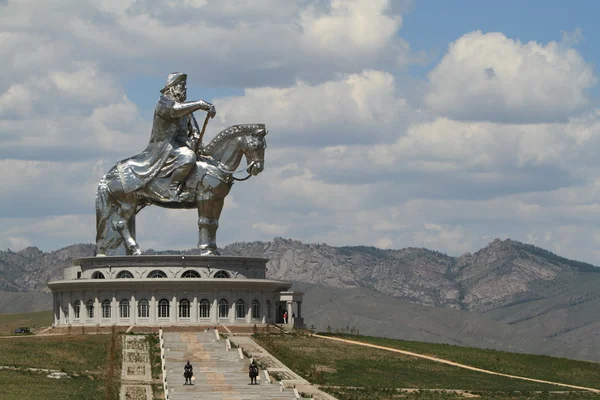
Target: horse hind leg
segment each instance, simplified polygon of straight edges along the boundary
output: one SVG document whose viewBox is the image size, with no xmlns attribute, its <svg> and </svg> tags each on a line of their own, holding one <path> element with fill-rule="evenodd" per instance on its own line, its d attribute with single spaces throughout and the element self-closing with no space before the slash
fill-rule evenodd
<svg viewBox="0 0 600 400">
<path fill-rule="evenodd" d="M 131 203 L 124 203 L 121 204 L 118 220 L 114 222 L 114 227 L 123 239 L 125 245 L 126 255 L 141 255 L 142 251 L 136 241 L 133 233 L 132 232 L 135 228 L 135 213 L 136 205 Z"/>
</svg>

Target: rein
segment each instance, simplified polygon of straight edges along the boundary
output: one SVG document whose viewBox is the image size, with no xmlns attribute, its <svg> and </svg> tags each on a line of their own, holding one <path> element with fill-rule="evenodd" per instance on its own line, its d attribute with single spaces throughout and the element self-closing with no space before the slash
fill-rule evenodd
<svg viewBox="0 0 600 400">
<path fill-rule="evenodd" d="M 261 160 L 254 160 L 248 165 L 237 170 L 238 171 L 233 171 L 226 169 L 220 162 L 217 168 L 222 172 L 226 174 L 230 174 L 232 178 L 236 181 L 244 181 L 248 179 L 253 175 L 250 173 L 244 178 L 236 178 L 233 174 L 246 170 L 250 169 L 256 162 Z"/>
</svg>

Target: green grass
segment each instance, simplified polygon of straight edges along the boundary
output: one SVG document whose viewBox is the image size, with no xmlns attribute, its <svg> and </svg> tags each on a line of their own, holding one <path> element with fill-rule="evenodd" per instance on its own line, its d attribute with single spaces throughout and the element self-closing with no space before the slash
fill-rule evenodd
<svg viewBox="0 0 600 400">
<path fill-rule="evenodd" d="M 374 344 L 441 358 L 467 365 L 502 373 L 527 377 L 531 378 L 600 389 L 600 364 L 554 357 L 514 353 L 450 345 L 405 341 L 383 338 L 365 336 L 345 335 L 334 335 L 338 337 Z"/>
<path fill-rule="evenodd" d="M 95 335 L 32 336 L 0 339 L 0 365 L 17 367 L 22 370 L 0 370 L 0 399 L 18 399 L 39 398 L 56 400 L 61 399 L 118 399 L 120 369 L 122 357 L 121 336 L 116 334 L 113 341 L 112 335 L 99 334 Z M 52 379 L 46 377 L 47 373 L 28 372 L 25 368 L 38 368 L 60 370 L 70 375 L 72 379 Z M 107 389 L 112 393 L 107 398 L 106 396 Z M 109 351 L 113 345 L 113 351 Z"/>
<path fill-rule="evenodd" d="M 66 400 L 78 399 L 95 400 L 104 400 L 104 390 L 102 386 L 102 381 L 96 380 L 91 380 L 87 377 L 77 377 L 69 379 L 53 379 L 47 378 L 45 373 L 35 373 L 19 371 L 0 370 L 0 399 L 7 400 L 39 399 Z"/>
<path fill-rule="evenodd" d="M 30 328 L 51 326 L 53 321 L 53 315 L 52 311 L 42 311 L 42 312 L 11 314 L 0 314 L 0 335 L 13 335 L 14 329 L 21 327 L 28 327 Z"/>
<path fill-rule="evenodd" d="M 355 345 L 351 345 L 302 335 L 257 335 L 256 340 L 291 369 L 313 383 L 329 386 L 375 388 L 379 389 L 396 388 L 457 389 L 466 390 L 507 391 L 530 391 L 565 390 L 560 387 L 481 373 L 387 351 Z"/>
<path fill-rule="evenodd" d="M 98 374 L 102 373 L 106 363 L 111 339 L 111 335 L 67 335 L 63 336 L 25 337 L 20 338 L 0 339 L 0 365 L 16 366 L 22 368 L 30 367 L 62 370 L 68 373 L 83 373 L 88 370 L 90 374 Z M 119 360 L 120 358 L 120 346 L 119 348 Z"/>
<path fill-rule="evenodd" d="M 390 400 L 395 399 L 418 400 L 463 400 L 467 398 L 462 393 L 448 392 L 439 392 L 423 390 L 409 393 L 382 389 L 380 390 L 371 388 L 358 390 L 348 389 L 339 389 L 325 388 L 326 392 L 331 394 L 341 400 Z M 520 400 L 524 399 L 531 400 L 599 400 L 600 396 L 592 393 L 575 392 L 563 393 L 541 392 L 496 392 L 492 393 L 486 392 L 475 392 L 468 392 L 479 397 L 476 399 L 483 400 L 493 399 L 498 400 Z"/>
</svg>

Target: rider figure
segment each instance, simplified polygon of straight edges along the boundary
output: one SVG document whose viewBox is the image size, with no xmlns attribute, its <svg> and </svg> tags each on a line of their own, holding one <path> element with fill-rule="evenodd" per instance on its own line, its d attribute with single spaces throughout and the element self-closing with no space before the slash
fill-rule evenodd
<svg viewBox="0 0 600 400">
<path fill-rule="evenodd" d="M 187 94 L 187 74 L 176 72 L 168 76 L 165 86 L 161 91 L 162 94 L 157 103 L 155 110 L 151 135 L 149 143 L 143 152 L 133 157 L 120 161 L 117 165 L 120 181 L 126 194 L 145 186 L 156 177 L 171 177 L 168 192 L 163 195 L 166 201 L 178 201 L 181 186 L 195 165 L 196 157 L 194 150 L 200 134 L 193 112 L 199 110 L 207 111 L 209 117 L 214 118 L 216 111 L 214 105 L 202 100 L 197 101 L 185 102 Z"/>
</svg>

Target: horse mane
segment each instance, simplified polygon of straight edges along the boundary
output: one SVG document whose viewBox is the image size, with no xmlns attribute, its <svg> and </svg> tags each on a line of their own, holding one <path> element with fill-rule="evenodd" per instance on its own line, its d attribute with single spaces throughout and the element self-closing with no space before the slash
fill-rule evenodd
<svg viewBox="0 0 600 400">
<path fill-rule="evenodd" d="M 267 134 L 265 124 L 242 124 L 240 125 L 234 125 L 227 128 L 218 133 L 211 141 L 209 144 L 204 147 L 203 152 L 204 155 L 212 156 L 218 149 L 231 139 L 248 134 L 255 136 L 263 136 Z"/>
</svg>

